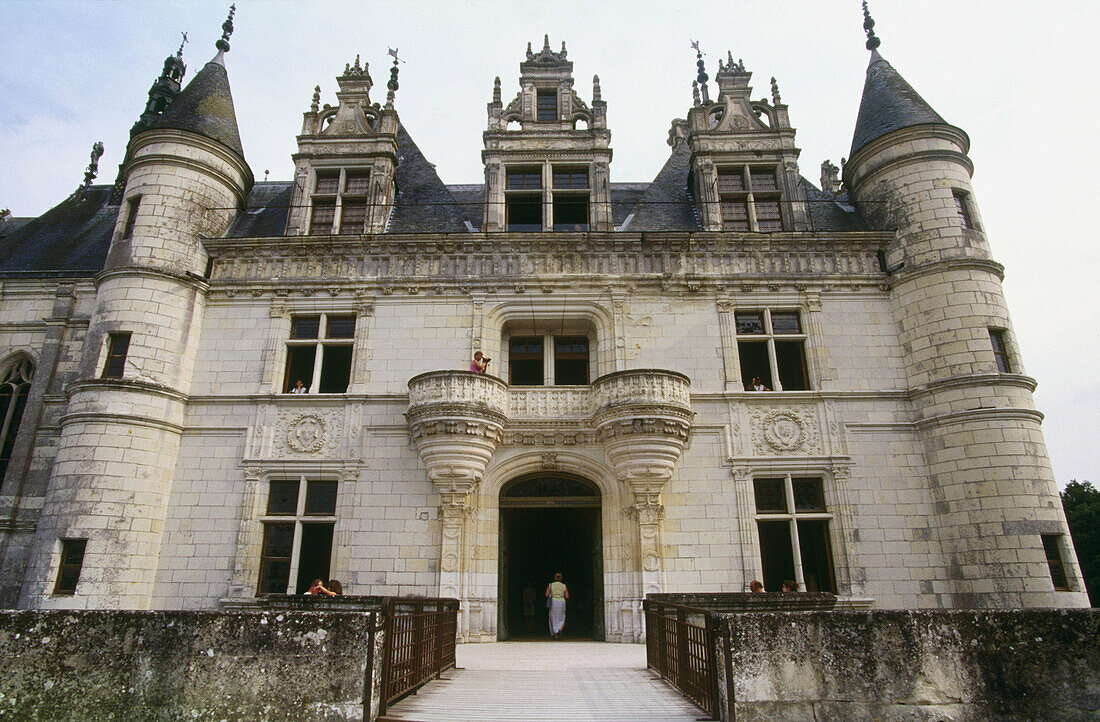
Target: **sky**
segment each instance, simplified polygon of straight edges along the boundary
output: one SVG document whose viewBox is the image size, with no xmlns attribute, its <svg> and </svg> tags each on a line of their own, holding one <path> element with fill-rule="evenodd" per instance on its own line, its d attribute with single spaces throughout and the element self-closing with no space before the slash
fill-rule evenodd
<svg viewBox="0 0 1100 722">
<path fill-rule="evenodd" d="M 728 49 L 753 72 L 754 97 L 769 97 L 769 78 L 775 76 L 797 134 L 802 174 L 817 183 L 824 158 L 838 164 L 849 151 L 868 58 L 858 0 L 539 1 L 422 0 L 374 1 L 238 0 L 227 65 L 245 155 L 257 179 L 289 180 L 295 141 L 316 84 L 321 86 L 323 102 L 335 104 L 335 78 L 358 53 L 376 82 L 372 100 L 384 101 L 391 46 L 402 58 L 396 106 L 403 123 L 446 183 L 482 183 L 481 138 L 495 75 L 501 77 L 506 104 L 518 89 L 519 64 L 529 41 L 538 49 L 547 33 L 555 50 L 566 40 L 580 96 L 591 100 L 591 75 L 599 74 L 614 151 L 612 182 L 650 181 L 666 159 L 669 123 L 689 110 L 696 61 L 689 41 L 699 40 L 712 76 Z M 871 0 L 881 52 L 942 117 L 969 133 L 975 170 L 973 189 L 995 258 L 1006 267 L 1005 292 L 1026 373 L 1037 378 L 1036 404 L 1045 415 L 1044 433 L 1060 487 L 1072 479 L 1100 481 L 1100 315 L 1093 285 L 1100 281 L 1095 176 L 1100 163 L 1100 88 L 1094 73 L 1100 2 L 1004 0 Z M 228 2 L 135 0 L 0 0 L 0 150 L 7 171 L 0 175 L 0 205 L 16 216 L 36 216 L 62 200 L 80 184 L 93 142 L 105 143 L 99 182 L 113 182 L 131 126 L 143 109 L 149 87 L 186 32 L 187 82 L 214 54 Z"/>
</svg>

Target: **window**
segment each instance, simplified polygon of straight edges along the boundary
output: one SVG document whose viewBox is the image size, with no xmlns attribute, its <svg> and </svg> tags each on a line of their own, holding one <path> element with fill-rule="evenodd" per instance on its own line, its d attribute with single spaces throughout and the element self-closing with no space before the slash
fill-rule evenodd
<svg viewBox="0 0 1100 722">
<path fill-rule="evenodd" d="M 745 232 L 749 231 L 772 232 L 784 230 L 781 208 L 782 196 L 775 166 L 740 166 L 736 167 L 723 167 L 718 169 L 718 184 L 719 206 L 723 230 Z"/>
<path fill-rule="evenodd" d="M 317 172 L 312 199 L 312 206 L 310 218 L 310 235 L 328 235 L 334 233 L 365 233 L 372 198 L 370 197 L 371 175 L 369 170 L 340 169 Z M 339 207 L 339 222 L 337 230 L 337 211 Z"/>
<path fill-rule="evenodd" d="M 572 385 L 586 385 L 590 383 L 590 341 L 588 336 L 546 333 L 539 335 L 512 336 L 507 340 L 508 358 L 508 381 L 513 386 Z M 546 350 L 551 350 L 552 354 L 548 355 Z"/>
<path fill-rule="evenodd" d="M 554 189 L 552 206 L 553 220 L 553 230 L 558 231 L 587 231 L 589 227 L 589 184 L 587 168 L 565 168 L 553 167 L 553 183 Z"/>
<path fill-rule="evenodd" d="M 1001 373 L 1012 373 L 1006 341 L 1006 331 L 1002 329 L 989 328 L 989 334 L 997 369 Z"/>
<path fill-rule="evenodd" d="M 1041 535 L 1043 547 L 1054 588 L 1059 591 L 1066 591 L 1070 590 L 1061 555 L 1061 535 Z"/>
<path fill-rule="evenodd" d="M 506 172 L 505 194 L 507 230 L 515 232 L 535 232 L 543 230 L 542 192 L 532 193 L 528 191 L 541 191 L 542 187 L 541 167 L 523 167 L 521 168 L 508 168 Z"/>
<path fill-rule="evenodd" d="M 328 235 L 332 233 L 336 206 L 335 201 L 323 201 L 315 200 L 313 204 L 310 226 L 310 235 Z"/>
<path fill-rule="evenodd" d="M 350 380 L 356 318 L 352 315 L 320 314 L 292 316 L 290 337 L 287 343 L 287 358 L 283 392 L 291 394 L 300 379 L 305 389 L 302 393 L 346 393 Z"/>
<path fill-rule="evenodd" d="M 783 477 L 753 479 L 758 530 L 765 589 L 778 592 L 784 580 L 795 580 L 801 589 L 812 592 L 836 592 L 829 538 L 829 523 L 832 517 L 826 509 L 822 479 L 817 477 L 800 477 L 788 475 Z"/>
<path fill-rule="evenodd" d="M 953 190 L 953 198 L 956 211 L 960 220 L 961 224 L 964 229 L 976 229 L 977 227 L 973 221 L 969 206 L 969 194 L 961 190 Z"/>
<path fill-rule="evenodd" d="M 537 90 L 537 120 L 542 121 L 553 121 L 558 120 L 557 105 L 557 94 L 556 90 Z"/>
<path fill-rule="evenodd" d="M 742 380 L 747 391 L 760 390 L 793 391 L 810 389 L 804 349 L 806 338 L 801 326 L 800 313 L 796 311 L 763 309 L 755 311 L 735 311 L 735 322 Z"/>
<path fill-rule="evenodd" d="M 86 539 L 61 539 L 61 545 L 60 564 L 53 594 L 71 595 L 75 593 L 81 570 L 86 546 Z"/>
<path fill-rule="evenodd" d="M 270 484 L 268 504 L 263 521 L 264 528 L 258 594 L 304 593 L 312 580 L 318 578 L 325 580 L 329 578 L 337 496 L 337 481 L 296 479 L 294 480 L 273 480 Z M 293 577 L 294 589 L 289 589 Z"/>
<path fill-rule="evenodd" d="M 124 370 L 131 334 L 128 332 L 108 333 L 108 342 L 107 355 L 101 378 L 123 378 Z"/>
<path fill-rule="evenodd" d="M 10 365 L 0 378 L 0 438 L 2 442 L 0 449 L 0 481 L 4 477 L 10 460 L 34 372 L 34 366 L 28 359 L 20 358 Z"/>
<path fill-rule="evenodd" d="M 127 203 L 127 215 L 121 239 L 130 239 L 132 236 L 138 209 L 140 204 L 141 196 L 132 196 Z"/>
</svg>

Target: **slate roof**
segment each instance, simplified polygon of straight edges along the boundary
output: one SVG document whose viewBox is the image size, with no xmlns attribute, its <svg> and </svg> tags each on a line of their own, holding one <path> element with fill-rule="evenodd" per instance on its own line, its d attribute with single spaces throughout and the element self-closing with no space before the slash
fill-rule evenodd
<svg viewBox="0 0 1100 722">
<path fill-rule="evenodd" d="M 294 183 L 289 181 L 265 182 L 255 183 L 246 201 L 245 210 L 237 216 L 226 234 L 227 237 L 270 237 L 284 235 L 286 226 Z"/>
<path fill-rule="evenodd" d="M 70 275 L 93 275 L 103 268 L 119 208 L 108 204 L 112 189 L 110 185 L 90 186 L 80 197 L 71 196 L 41 216 L 15 227 L 6 223 L 0 227 L 0 275 L 48 273 Z"/>
<path fill-rule="evenodd" d="M 800 184 L 806 199 L 810 222 L 810 230 L 815 231 L 868 231 L 868 226 L 854 205 L 850 201 L 846 191 L 834 197 L 825 193 L 802 176 Z"/>
<path fill-rule="evenodd" d="M 926 103 L 923 99 L 876 50 L 872 50 L 849 158 L 867 144 L 893 131 L 903 128 L 930 123 L 946 124 L 943 118 Z"/>
<path fill-rule="evenodd" d="M 397 138 L 398 144 L 398 162 L 395 174 L 395 182 L 397 189 L 393 210 L 387 231 L 394 233 L 440 232 L 467 232 L 466 218 L 462 208 L 439 178 L 433 165 L 429 163 L 403 126 L 399 126 Z"/>
<path fill-rule="evenodd" d="M 475 229 L 480 230 L 484 216 L 485 207 L 485 185 L 481 184 L 448 184 L 447 187 L 453 197 L 459 205 L 462 215 L 468 220 Z"/>
<path fill-rule="evenodd" d="M 241 143 L 227 74 L 220 54 L 204 66 L 162 115 L 150 124 L 150 128 L 165 128 L 189 131 L 219 142 L 231 150 L 244 160 L 244 153 Z"/>
<path fill-rule="evenodd" d="M 663 167 L 641 196 L 634 209 L 634 217 L 623 231 L 635 231 L 696 230 L 699 225 L 688 194 L 689 184 L 690 151 L 686 143 L 678 143 Z"/>
</svg>

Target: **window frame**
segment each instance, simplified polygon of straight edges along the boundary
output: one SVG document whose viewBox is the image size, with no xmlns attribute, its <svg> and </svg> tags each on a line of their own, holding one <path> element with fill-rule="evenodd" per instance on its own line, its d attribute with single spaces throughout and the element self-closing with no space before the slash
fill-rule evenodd
<svg viewBox="0 0 1100 722">
<path fill-rule="evenodd" d="M 120 240 L 128 240 L 132 238 L 142 195 L 134 195 L 127 199 L 127 213 Z"/>
<path fill-rule="evenodd" d="M 111 332 L 107 333 L 104 363 L 100 377 L 104 379 L 122 379 L 125 374 L 125 367 L 129 348 L 132 338 L 132 332 Z M 125 340 L 125 344 L 121 350 L 118 349 L 118 343 Z M 113 365 L 117 363 L 117 372 Z"/>
<path fill-rule="evenodd" d="M 1008 333 L 1006 328 L 990 327 L 988 329 L 996 369 L 998 373 L 1013 373 L 1013 365 L 1008 343 Z"/>
<path fill-rule="evenodd" d="M 963 229 L 968 230 L 980 230 L 975 218 L 974 212 L 970 202 L 970 193 L 965 190 L 957 188 L 952 188 L 952 196 L 957 216 Z"/>
<path fill-rule="evenodd" d="M 565 324 L 561 324 L 559 328 L 536 328 L 532 331 L 528 321 L 526 330 L 521 323 L 511 332 L 506 326 L 502 331 L 502 348 L 505 352 L 502 366 L 507 369 L 507 384 L 518 388 L 568 387 L 589 386 L 596 375 L 596 328 L 586 324 L 582 326 Z M 513 360 L 511 347 L 513 341 L 519 339 L 532 340 L 537 339 L 541 344 L 541 382 L 536 384 L 518 384 L 513 382 Z M 558 361 L 577 361 L 585 359 L 585 383 L 581 384 L 558 383 Z M 572 351 L 558 353 L 558 340 L 568 339 L 574 341 L 584 338 L 587 350 L 583 353 Z M 534 358 L 526 354 L 522 360 L 529 361 Z"/>
<path fill-rule="evenodd" d="M 1063 542 L 1064 534 L 1041 534 L 1040 537 L 1046 562 L 1055 591 L 1072 591 L 1069 575 L 1066 568 Z M 1059 576 L 1062 582 L 1059 583 Z"/>
<path fill-rule="evenodd" d="M 535 109 L 535 120 L 538 122 L 555 122 L 560 120 L 558 90 L 555 86 L 554 88 L 536 88 Z M 552 101 L 552 104 L 544 104 L 543 99 L 548 99 Z M 544 111 L 548 111 L 546 115 L 544 118 Z"/>
<path fill-rule="evenodd" d="M 306 394 L 347 394 L 352 384 L 352 377 L 355 368 L 357 335 L 360 331 L 358 317 L 354 311 L 328 310 L 319 310 L 300 313 L 292 312 L 290 317 L 291 327 L 284 344 L 283 384 L 281 393 L 290 394 L 299 375 L 291 373 L 293 367 L 299 357 L 293 351 L 313 346 L 314 350 L 310 380 L 302 379 L 306 389 Z M 326 350 L 336 348 L 349 349 L 347 378 L 347 382 L 342 391 L 321 391 L 325 378 Z M 318 319 L 317 333 L 315 337 L 294 338 L 295 321 L 314 318 Z M 352 320 L 352 331 L 350 336 L 331 337 L 329 333 L 334 320 Z"/>
<path fill-rule="evenodd" d="M 770 384 L 766 384 L 770 390 L 778 392 L 812 391 L 815 385 L 810 370 L 808 350 L 809 336 L 805 326 L 806 312 L 801 308 L 778 305 L 774 307 L 768 306 L 754 306 L 734 309 L 734 342 L 737 348 L 739 369 L 745 391 L 753 391 L 749 386 L 752 380 L 745 372 L 745 361 L 742 344 L 763 344 L 766 348 Z M 784 387 L 781 381 L 780 356 L 776 344 L 799 343 L 799 361 L 805 388 L 799 389 L 789 389 Z M 799 329 L 798 333 L 775 332 L 773 314 L 797 314 Z M 742 333 L 738 324 L 738 315 L 760 314 L 763 329 L 761 333 Z"/>
<path fill-rule="evenodd" d="M 781 475 L 777 473 L 761 473 L 753 476 L 751 480 L 753 493 L 754 519 L 756 529 L 760 568 L 763 576 L 768 576 L 764 566 L 764 544 L 761 532 L 761 523 L 787 523 L 795 580 L 801 590 L 807 590 L 803 558 L 803 547 L 798 522 L 824 522 L 825 547 L 824 551 L 828 575 L 828 588 L 817 590 L 838 593 L 836 555 L 833 541 L 835 514 L 831 509 L 828 498 L 827 478 L 822 474 L 787 472 Z M 783 511 L 759 510 L 756 490 L 758 481 L 782 481 L 785 507 Z M 798 510 L 793 483 L 797 481 L 816 481 L 820 486 L 821 510 Z M 771 591 L 779 591 L 770 585 L 766 584 Z"/>
<path fill-rule="evenodd" d="M 302 474 L 297 476 L 283 476 L 268 480 L 268 501 L 259 520 L 262 530 L 262 537 L 256 591 L 257 596 L 286 593 L 290 594 L 301 593 L 299 577 L 301 573 L 302 542 L 306 525 L 329 525 L 332 530 L 333 540 L 330 544 L 328 569 L 325 582 L 332 573 L 336 546 L 334 538 L 338 521 L 337 512 L 340 501 L 340 481 L 329 477 Z M 274 484 L 294 482 L 298 484 L 294 513 L 271 513 L 270 506 Z M 285 527 L 293 525 L 291 541 L 291 553 L 289 557 L 266 556 L 269 529 L 276 527 Z M 309 513 L 308 508 L 311 484 L 335 484 L 335 491 L 332 497 L 332 513 Z M 285 561 L 287 565 L 287 579 L 284 591 L 263 591 L 269 581 L 271 563 Z"/>
<path fill-rule="evenodd" d="M 373 171 L 372 167 L 354 166 L 315 168 L 313 178 L 313 187 L 310 194 L 309 223 L 309 235 L 345 235 L 367 233 L 366 226 L 372 215 L 373 200 L 371 194 Z M 356 218 L 356 227 L 348 228 L 344 216 L 345 205 L 363 208 L 363 217 L 361 223 Z M 317 211 L 323 209 L 326 213 L 331 209 L 331 221 L 318 226 Z"/>
<path fill-rule="evenodd" d="M 2 482 L 7 471 L 31 387 L 33 383 L 35 368 L 34 364 L 30 359 L 20 355 L 11 360 L 0 376 L 0 482 Z M 10 394 L 3 393 L 10 388 Z M 6 398 L 6 406 L 2 403 Z"/>
</svg>

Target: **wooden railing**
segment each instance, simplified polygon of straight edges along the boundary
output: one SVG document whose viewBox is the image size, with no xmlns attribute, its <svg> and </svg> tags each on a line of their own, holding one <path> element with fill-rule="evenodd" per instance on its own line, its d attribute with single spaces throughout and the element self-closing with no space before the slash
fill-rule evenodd
<svg viewBox="0 0 1100 722">
<path fill-rule="evenodd" d="M 714 657 L 714 642 L 715 628 L 709 611 L 702 608 L 663 602 L 647 598 L 643 603 L 646 625 L 647 664 L 689 699 L 710 714 L 712 719 L 717 719 L 719 714 L 717 669 Z"/>
<path fill-rule="evenodd" d="M 430 598 L 386 598 L 383 602 L 384 646 L 380 713 L 384 713 L 389 705 L 418 689 L 432 679 L 438 678 L 443 671 L 455 666 L 458 600 Z"/>
</svg>

